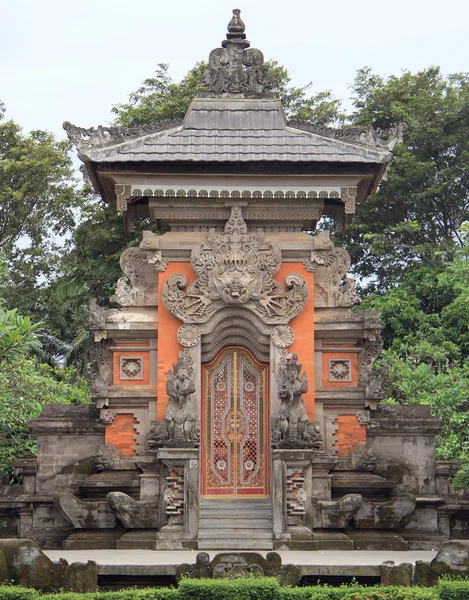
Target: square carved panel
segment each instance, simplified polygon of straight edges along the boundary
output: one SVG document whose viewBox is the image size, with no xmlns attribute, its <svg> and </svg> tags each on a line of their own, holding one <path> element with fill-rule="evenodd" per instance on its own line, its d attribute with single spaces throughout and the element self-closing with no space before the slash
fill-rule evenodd
<svg viewBox="0 0 469 600">
<path fill-rule="evenodd" d="M 352 368 L 351 359 L 346 358 L 329 359 L 328 378 L 330 382 L 352 382 Z"/>
<path fill-rule="evenodd" d="M 121 380 L 143 380 L 143 358 L 139 357 L 129 356 L 130 357 L 120 356 L 120 371 L 119 376 Z"/>
</svg>

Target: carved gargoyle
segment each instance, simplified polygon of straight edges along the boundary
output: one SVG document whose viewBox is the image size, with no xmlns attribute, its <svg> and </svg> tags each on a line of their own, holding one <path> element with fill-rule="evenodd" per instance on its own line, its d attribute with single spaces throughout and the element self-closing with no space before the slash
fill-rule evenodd
<svg viewBox="0 0 469 600">
<path fill-rule="evenodd" d="M 107 496 L 107 501 L 109 505 L 116 514 L 118 519 L 126 528 L 133 529 L 156 529 L 158 526 L 158 521 L 157 506 L 156 502 L 135 501 L 129 496 L 122 492 L 110 492 Z"/>
<path fill-rule="evenodd" d="M 57 508 L 76 529 L 114 529 L 118 523 L 115 515 L 106 501 L 90 502 L 84 502 L 72 494 L 67 492 L 58 493 L 54 497 L 54 503 Z"/>
</svg>

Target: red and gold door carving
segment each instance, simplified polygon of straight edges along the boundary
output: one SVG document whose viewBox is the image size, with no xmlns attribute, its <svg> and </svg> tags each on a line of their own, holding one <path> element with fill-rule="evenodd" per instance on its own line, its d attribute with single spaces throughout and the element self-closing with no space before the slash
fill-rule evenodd
<svg viewBox="0 0 469 600">
<path fill-rule="evenodd" d="M 247 350 L 239 347 L 230 347 L 221 351 L 211 363 L 204 365 L 203 372 L 203 383 L 201 461 L 202 494 L 206 495 L 251 496 L 268 494 L 268 466 L 270 445 L 268 403 L 268 369 L 266 365 L 257 362 Z"/>
</svg>

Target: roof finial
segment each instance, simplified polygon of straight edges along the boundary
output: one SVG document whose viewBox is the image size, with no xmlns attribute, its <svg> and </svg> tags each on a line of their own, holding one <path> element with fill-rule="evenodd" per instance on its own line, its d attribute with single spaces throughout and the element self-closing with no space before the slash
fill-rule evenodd
<svg viewBox="0 0 469 600">
<path fill-rule="evenodd" d="M 210 53 L 208 66 L 201 81 L 207 85 L 210 92 L 217 93 L 235 93 L 262 94 L 272 88 L 272 82 L 267 72 L 267 68 L 264 64 L 264 57 L 261 51 L 250 47 L 250 43 L 246 38 L 245 25 L 240 16 L 240 9 L 233 9 L 233 15 L 228 25 L 228 32 L 226 38 L 222 43 L 222 48 L 217 48 Z"/>
<path fill-rule="evenodd" d="M 245 29 L 245 25 L 240 16 L 241 10 L 239 9 L 233 9 L 233 16 L 230 21 L 228 25 L 228 30 L 227 39 L 246 39 Z"/>
</svg>

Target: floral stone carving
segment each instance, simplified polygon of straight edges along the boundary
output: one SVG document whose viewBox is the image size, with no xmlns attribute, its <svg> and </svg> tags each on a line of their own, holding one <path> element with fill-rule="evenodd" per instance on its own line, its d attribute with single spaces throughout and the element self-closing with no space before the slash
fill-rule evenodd
<svg viewBox="0 0 469 600">
<path fill-rule="evenodd" d="M 189 324 L 183 324 L 179 329 L 177 333 L 177 338 L 179 342 L 183 347 L 187 348 L 191 348 L 195 346 L 199 343 L 200 339 L 200 332 L 199 328 L 195 325 Z"/>
<path fill-rule="evenodd" d="M 287 348 L 293 343 L 294 339 L 294 334 L 293 330 L 290 326 L 286 325 L 277 325 L 273 330 L 271 336 L 273 344 L 277 347 L 282 348 Z"/>
<path fill-rule="evenodd" d="M 272 278 L 281 265 L 281 250 L 271 243 L 266 251 L 260 249 L 264 239 L 264 233 L 261 228 L 254 233 L 248 233 L 240 205 L 234 205 L 231 210 L 231 215 L 225 226 L 224 233 L 219 233 L 214 229 L 210 230 L 204 243 L 194 247 L 191 254 L 191 266 L 199 277 L 184 290 L 188 279 L 182 274 L 171 275 L 166 281 L 163 290 L 163 300 L 168 311 L 186 323 L 205 323 L 219 310 L 227 305 L 242 305 L 257 314 L 267 324 L 285 324 L 300 313 L 310 295 L 305 280 L 298 274 L 289 274 L 286 279 L 287 290 Z"/>
</svg>

